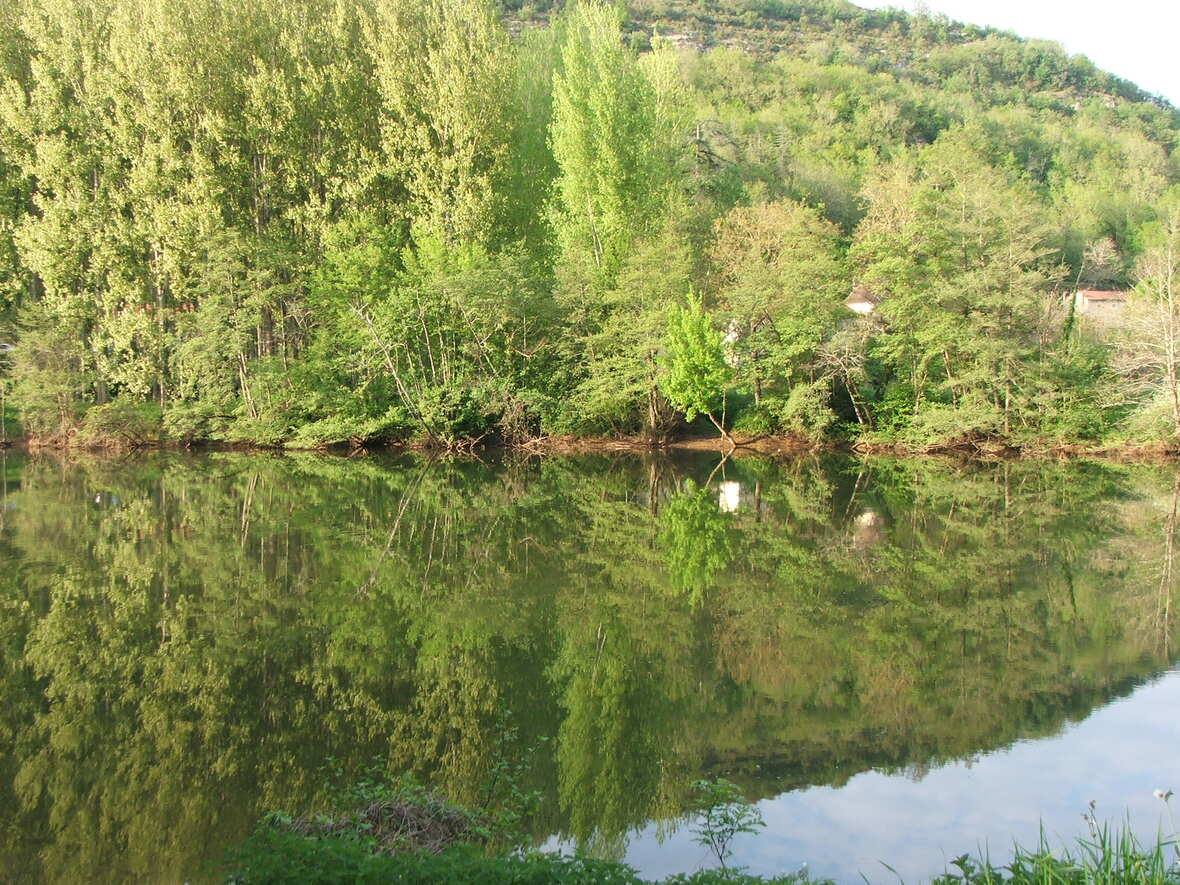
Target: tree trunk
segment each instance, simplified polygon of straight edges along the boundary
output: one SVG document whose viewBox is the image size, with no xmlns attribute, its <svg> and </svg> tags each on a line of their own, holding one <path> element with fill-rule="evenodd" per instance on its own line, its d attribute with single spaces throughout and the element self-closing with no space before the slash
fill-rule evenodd
<svg viewBox="0 0 1180 885">
<path fill-rule="evenodd" d="M 705 414 L 720 433 L 725 441 L 729 443 L 731 453 L 736 447 L 736 443 L 723 425 L 715 416 L 711 411 Z"/>
<path fill-rule="evenodd" d="M 259 358 L 267 358 L 273 354 L 274 322 L 273 310 L 269 307 L 263 307 L 260 313 L 259 323 L 257 327 L 257 354 Z"/>
</svg>

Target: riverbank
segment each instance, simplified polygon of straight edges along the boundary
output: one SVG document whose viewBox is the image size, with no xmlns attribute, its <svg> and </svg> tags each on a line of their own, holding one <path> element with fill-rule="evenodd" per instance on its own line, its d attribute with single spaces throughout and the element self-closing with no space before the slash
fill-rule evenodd
<svg viewBox="0 0 1180 885">
<path fill-rule="evenodd" d="M 727 781 L 716 782 L 734 788 L 722 803 L 689 809 L 684 826 L 690 826 L 699 843 L 712 849 L 717 866 L 658 879 L 645 879 L 625 863 L 582 855 L 535 851 L 527 846 L 520 831 L 504 842 L 503 818 L 490 811 L 466 809 L 414 784 L 408 793 L 404 785 L 370 796 L 352 811 L 310 815 L 295 819 L 277 813 L 266 816 L 253 835 L 230 851 L 225 882 L 233 885 L 354 883 L 466 883 L 486 885 L 712 885 L 725 882 L 740 885 L 836 885 L 832 879 L 811 877 L 806 862 L 796 871 L 761 876 L 726 866 L 730 839 L 764 826 L 760 812 Z M 1180 881 L 1180 852 L 1174 839 L 1160 834 L 1152 844 L 1140 844 L 1127 827 L 1117 831 L 1097 824 L 1093 803 L 1083 816 L 1090 828 L 1090 839 L 1079 839 L 1074 847 L 1051 845 L 1043 833 L 1036 849 L 1014 845 L 1011 862 L 996 865 L 985 852 L 981 857 L 962 854 L 948 861 L 942 872 L 930 871 L 932 885 L 1085 885 L 1095 882 L 1126 885 L 1177 885 Z M 1156 791 L 1166 805 L 1172 794 Z"/>
<path fill-rule="evenodd" d="M 471 850 L 455 849 L 439 854 L 373 855 L 357 843 L 325 843 L 275 831 L 259 833 L 246 846 L 249 855 L 239 861 L 225 881 L 237 885 L 322 885 L 357 882 L 408 885 L 465 885 L 655 885 L 720 885 L 727 882 L 736 885 L 835 885 L 828 879 L 813 879 L 805 872 L 766 877 L 713 868 L 656 880 L 643 879 L 625 864 L 589 858 L 542 854 L 485 856 Z M 955 869 L 931 878 L 934 885 L 1109 885 L 1175 885 L 1180 882 L 1180 869 L 1169 863 L 1168 842 L 1145 848 L 1115 838 L 1096 844 L 1082 843 L 1079 853 L 1063 852 L 1055 854 L 1043 846 L 1034 851 L 1019 849 L 1011 864 L 996 867 L 984 859 L 963 855 L 952 861 Z"/>
<path fill-rule="evenodd" d="M 913 445 L 898 441 L 877 441 L 811 440 L 799 437 L 779 435 L 749 436 L 734 433 L 732 441 L 722 437 L 688 438 L 656 443 L 640 438 L 583 438 L 561 437 L 538 440 L 516 448 L 547 454 L 569 454 L 620 451 L 642 452 L 669 450 L 711 451 L 736 457 L 747 455 L 793 456 L 818 452 L 835 452 L 865 455 L 890 455 L 902 457 L 945 456 L 985 459 L 1032 458 L 1036 459 L 1107 458 L 1114 460 L 1160 460 L 1180 457 L 1180 445 L 1161 442 L 1145 443 L 1063 443 L 1043 441 L 1028 443 L 1017 443 L 995 440 L 925 445 Z"/>
<path fill-rule="evenodd" d="M 1116 461 L 1168 461 L 1180 458 L 1180 443 L 1156 442 L 1067 442 L 1036 440 L 1024 442 L 988 439 L 917 445 L 895 440 L 818 440 L 788 435 L 747 435 L 736 433 L 729 439 L 719 436 L 655 440 L 641 436 L 544 436 L 517 442 L 488 439 L 460 441 L 449 445 L 429 440 L 407 440 L 376 443 L 346 443 L 313 447 L 262 444 L 250 441 L 141 439 L 133 442 L 118 437 L 82 438 L 77 436 L 25 437 L 0 442 L 0 448 L 33 452 L 118 452 L 173 450 L 257 452 L 318 452 L 345 456 L 371 452 L 410 452 L 460 455 L 500 451 L 546 456 L 622 452 L 640 454 L 681 451 L 715 452 L 728 457 L 758 456 L 789 457 L 826 452 L 871 456 L 921 457 L 932 456 L 979 460 L 1052 459 L 1095 458 Z"/>
<path fill-rule="evenodd" d="M 438 854 L 419 852 L 396 854 L 374 854 L 356 840 L 315 840 L 276 830 L 263 830 L 242 846 L 224 881 L 236 885 L 320 885 L 342 883 L 386 883 L 402 885 L 630 885 L 649 885 L 656 882 L 666 885 L 798 885 L 809 882 L 825 885 L 829 880 L 811 880 L 805 872 L 767 878 L 724 870 L 707 870 L 655 880 L 644 879 L 625 864 L 587 857 L 541 853 L 486 855 L 470 847 L 455 847 Z"/>
</svg>

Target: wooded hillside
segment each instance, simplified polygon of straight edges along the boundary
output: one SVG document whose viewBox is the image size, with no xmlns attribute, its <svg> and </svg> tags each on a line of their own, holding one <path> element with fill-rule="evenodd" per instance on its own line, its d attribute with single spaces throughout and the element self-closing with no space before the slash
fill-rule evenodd
<svg viewBox="0 0 1180 885">
<path fill-rule="evenodd" d="M 1180 121 L 1170 105 L 1050 44 L 929 16 L 865 11 L 845 3 L 635 1 L 629 11 L 587 0 L 561 8 L 470 0 L 262 0 L 246 9 L 224 0 L 16 0 L 0 23 L 0 318 L 5 391 L 27 434 L 57 440 L 221 439 L 304 446 L 413 439 L 449 445 L 480 438 L 520 441 L 551 434 L 677 434 L 692 414 L 733 431 L 894 440 L 917 446 L 972 441 L 1174 441 L 1180 432 L 1180 307 L 1172 290 L 1180 251 Z M 1131 290 L 1112 323 L 1077 314 L 1074 290 Z M 843 304 L 855 285 L 877 304 L 863 316 Z"/>
</svg>

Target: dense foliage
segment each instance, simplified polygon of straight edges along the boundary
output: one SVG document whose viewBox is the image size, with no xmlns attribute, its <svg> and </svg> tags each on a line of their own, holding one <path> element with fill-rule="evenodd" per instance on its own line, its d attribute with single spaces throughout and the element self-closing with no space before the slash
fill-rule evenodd
<svg viewBox="0 0 1180 885">
<path fill-rule="evenodd" d="M 1161 831 L 1154 843 L 1143 844 L 1128 829 L 1116 830 L 1102 828 L 1072 848 L 1053 847 L 1044 835 L 1036 849 L 1017 845 L 1013 860 L 1007 865 L 997 865 L 988 858 L 962 855 L 950 863 L 957 870 L 934 879 L 935 885 L 1080 885 L 1097 882 L 1113 885 L 1174 885 L 1180 881 L 1180 853 L 1173 833 L 1171 838 Z"/>
<path fill-rule="evenodd" d="M 353 883 L 425 885 L 438 882 L 531 885 L 642 885 L 646 882 L 623 865 L 606 861 L 541 854 L 490 858 L 457 850 L 441 855 L 410 854 L 393 857 L 369 854 L 357 846 L 312 841 L 266 831 L 251 838 L 239 851 L 240 860 L 230 881 L 236 885 L 264 885 L 268 883 L 298 883 L 302 885 L 331 885 Z M 951 862 L 957 872 L 935 877 L 935 885 L 1088 885 L 1097 881 L 1110 885 L 1175 885 L 1180 879 L 1175 863 L 1171 863 L 1172 844 L 1161 837 L 1154 845 L 1142 846 L 1130 834 L 1102 835 L 1097 842 L 1083 842 L 1074 850 L 1041 845 L 1035 851 L 1017 846 L 1015 860 L 1002 866 L 963 855 Z M 770 878 L 717 870 L 660 879 L 665 885 L 823 885 L 823 881 L 796 874 Z"/>
<path fill-rule="evenodd" d="M 667 330 L 691 290 L 727 351 L 703 383 L 680 374 L 673 388 L 708 387 L 735 404 L 724 422 L 749 431 L 883 436 L 919 444 L 981 438 L 1080 440 L 1117 436 L 1172 441 L 1180 430 L 1177 360 L 1152 358 L 1160 335 L 1175 344 L 1180 318 L 1172 287 L 1180 251 L 1178 121 L 1174 109 L 1051 45 L 899 11 L 868 12 L 837 2 L 636 2 L 628 17 L 603 1 L 494 5 L 488 0 L 260 0 L 12 0 L 0 25 L 0 338 L 16 342 L 5 380 L 28 434 L 62 440 L 228 439 L 303 446 L 411 438 L 451 446 L 490 435 L 512 442 L 552 433 L 669 435 L 684 419 L 668 389 Z M 1074 287 L 1138 285 L 1142 319 L 1098 335 L 1062 304 Z M 856 283 L 882 299 L 870 318 L 855 318 L 841 302 Z"/>
<path fill-rule="evenodd" d="M 643 879 L 624 864 L 607 860 L 542 854 L 511 855 L 491 857 L 458 848 L 441 854 L 413 853 L 393 855 L 373 854 L 355 842 L 312 840 L 268 829 L 257 834 L 240 847 L 228 881 L 234 885 L 416 885 L 436 885 L 443 882 L 455 885 L 647 885 L 653 880 Z M 710 870 L 658 880 L 665 885 L 807 885 L 813 880 L 795 875 L 768 878 Z"/>
<path fill-rule="evenodd" d="M 498 826 L 471 828 L 472 822 L 490 822 L 488 807 L 476 810 L 450 803 L 405 777 L 391 778 L 381 771 L 370 771 L 348 801 L 333 811 L 295 818 L 277 811 L 265 816 L 253 834 L 227 853 L 226 885 L 262 885 L 268 883 L 299 885 L 377 883 L 503 883 L 509 885 L 641 885 L 645 882 L 626 864 L 608 859 L 536 851 L 521 840 L 524 835 L 505 841 L 497 838 Z M 721 867 L 662 879 L 667 885 L 758 885 L 807 885 L 812 881 L 805 871 L 771 878 L 745 875 L 726 866 L 730 840 L 739 833 L 750 833 L 762 819 L 754 806 L 731 781 L 719 780 L 697 782 L 704 795 L 697 815 L 701 842 L 711 848 Z M 444 824 L 458 820 L 458 828 Z"/>
</svg>

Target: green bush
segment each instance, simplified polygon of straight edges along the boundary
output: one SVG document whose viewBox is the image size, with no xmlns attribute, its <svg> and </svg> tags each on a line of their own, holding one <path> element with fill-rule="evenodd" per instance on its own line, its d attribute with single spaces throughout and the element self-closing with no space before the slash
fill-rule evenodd
<svg viewBox="0 0 1180 885">
<path fill-rule="evenodd" d="M 822 378 L 812 383 L 800 383 L 793 386 L 785 400 L 776 404 L 776 417 L 781 430 L 808 439 L 817 439 L 822 437 L 831 429 L 837 418 L 830 405 L 831 395 L 831 379 Z"/>
<path fill-rule="evenodd" d="M 948 446 L 970 444 L 983 440 L 1000 437 L 1004 419 L 999 409 L 980 393 L 972 392 L 962 397 L 957 405 L 941 404 L 927 404 L 914 418 L 904 434 L 906 441 L 916 446 Z"/>
<path fill-rule="evenodd" d="M 1165 395 L 1161 394 L 1147 403 L 1127 418 L 1122 431 L 1126 439 L 1133 443 L 1158 441 L 1163 440 L 1174 442 L 1175 438 L 1172 429 L 1171 404 Z"/>
<path fill-rule="evenodd" d="M 20 412 L 25 431 L 33 436 L 65 438 L 77 428 L 81 415 L 92 400 L 92 371 L 78 352 L 77 343 L 82 336 L 81 325 L 72 318 L 62 319 L 54 316 L 47 306 L 38 302 L 22 311 L 22 330 L 18 348 L 10 355 L 8 368 L 11 387 L 11 402 Z"/>
<path fill-rule="evenodd" d="M 623 864 L 596 859 L 539 853 L 488 857 L 469 847 L 455 848 L 439 854 L 412 853 L 391 855 L 371 853 L 360 840 L 316 839 L 264 826 L 235 851 L 232 857 L 225 881 L 237 885 L 373 885 L 390 882 L 405 885 L 434 885 L 445 882 L 451 885 L 640 885 L 645 882 L 634 870 Z M 720 883 L 784 885 L 806 881 L 806 877 L 797 875 L 767 879 L 717 870 L 709 870 L 665 879 L 666 885 L 716 885 Z"/>
<path fill-rule="evenodd" d="M 351 441 L 368 442 L 374 440 L 390 440 L 405 437 L 410 433 L 410 425 L 398 409 L 390 408 L 382 415 L 374 417 L 340 414 L 319 419 L 296 428 L 286 445 L 292 448 L 318 448 Z"/>
<path fill-rule="evenodd" d="M 159 440 L 162 427 L 161 411 L 156 403 L 123 398 L 92 407 L 84 415 L 80 435 L 84 441 L 111 445 L 142 446 Z"/>
<path fill-rule="evenodd" d="M 605 885 L 629 885 L 640 881 L 628 867 L 610 862 L 548 855 L 488 857 L 469 847 L 454 848 L 440 854 L 416 853 L 388 855 L 371 853 L 361 842 L 333 839 L 317 840 L 272 830 L 258 833 L 244 845 L 228 880 L 239 885 L 262 885 L 266 883 L 284 883 L 288 885 L 330 885 L 348 883 L 435 883 L 508 885 L 601 883 Z"/>
<path fill-rule="evenodd" d="M 618 862 L 526 850 L 522 820 L 534 810 L 538 795 L 522 789 L 519 781 L 533 751 L 514 761 L 497 749 L 481 811 L 455 804 L 406 775 L 391 777 L 376 764 L 357 779 L 328 787 L 329 811 L 296 817 L 277 811 L 265 816 L 253 835 L 229 853 L 224 880 L 235 885 L 331 885 L 347 883 L 480 883 L 514 885 L 590 885 L 637 885 L 644 882 L 632 868 Z M 717 883 L 792 883 L 806 881 L 806 874 L 764 879 L 725 869 L 731 839 L 737 834 L 753 832 L 762 820 L 732 782 L 699 781 L 697 839 L 712 849 L 723 867 L 669 878 L 668 885 L 713 885 Z M 517 732 L 505 718 L 500 729 L 506 743 L 515 743 Z M 337 767 L 331 774 L 338 781 L 344 773 Z"/>
<path fill-rule="evenodd" d="M 732 854 L 731 841 L 740 834 L 754 834 L 766 825 L 758 808 L 746 798 L 737 785 L 723 777 L 710 780 L 698 780 L 693 785 L 697 798 L 697 820 L 693 829 L 695 840 L 707 848 L 717 859 L 723 871 L 729 871 L 727 860 Z"/>
</svg>

